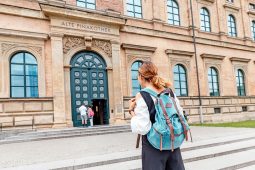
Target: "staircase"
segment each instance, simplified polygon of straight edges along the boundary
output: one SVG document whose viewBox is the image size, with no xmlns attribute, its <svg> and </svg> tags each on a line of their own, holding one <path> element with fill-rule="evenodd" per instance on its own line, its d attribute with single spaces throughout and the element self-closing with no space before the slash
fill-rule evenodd
<svg viewBox="0 0 255 170">
<path fill-rule="evenodd" d="M 218 137 L 207 139 L 205 140 L 197 137 L 193 143 L 189 142 L 185 142 L 182 148 L 182 154 L 185 165 L 186 170 L 233 170 L 237 169 L 244 170 L 255 170 L 255 131 L 253 130 L 243 134 L 237 133 L 235 135 Z M 72 169 L 91 170 L 141 170 L 141 148 L 139 149 L 135 149 L 123 151 L 116 151 L 109 153 L 79 158 L 77 159 L 63 160 L 52 162 L 29 165 L 12 168 L 16 170 L 22 169 L 31 170 L 44 170 L 48 169 L 57 170 L 68 170 Z M 129 128 L 125 126 L 121 126 L 117 128 L 117 129 L 125 131 Z M 110 128 L 109 132 L 116 130 L 116 127 L 115 128 Z M 89 134 L 92 132 L 88 129 L 85 130 Z M 214 135 L 213 133 L 208 135 Z"/>
<path fill-rule="evenodd" d="M 34 141 L 46 140 L 53 139 L 65 138 L 78 137 L 90 136 L 99 135 L 110 134 L 119 133 L 130 132 L 131 130 L 129 125 L 125 125 L 121 126 L 96 126 L 89 128 L 76 128 L 60 129 L 42 130 L 38 131 L 10 132 L 4 132 L 0 134 L 0 145 L 3 144 L 17 143 L 21 142 Z"/>
<path fill-rule="evenodd" d="M 236 139 L 220 139 L 193 144 L 185 145 L 182 149 L 182 154 L 185 165 L 186 170 L 233 170 L 237 169 L 246 170 L 254 170 L 255 164 L 255 133 L 252 135 L 240 136 Z M 69 166 L 64 167 L 52 168 L 55 170 L 66 170 L 71 168 L 75 169 L 90 170 L 116 170 L 120 169 L 125 170 L 141 170 L 141 158 L 140 151 L 136 151 L 132 152 L 129 151 L 124 153 L 118 154 L 105 155 L 96 161 L 95 160 L 90 162 Z"/>
</svg>

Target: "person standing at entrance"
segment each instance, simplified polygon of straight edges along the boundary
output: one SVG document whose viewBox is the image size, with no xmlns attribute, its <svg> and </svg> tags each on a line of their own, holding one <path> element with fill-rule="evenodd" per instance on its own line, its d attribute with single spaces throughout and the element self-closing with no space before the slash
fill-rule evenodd
<svg viewBox="0 0 255 170">
<path fill-rule="evenodd" d="M 83 103 L 79 108 L 79 110 L 81 117 L 83 127 L 87 126 L 87 118 L 88 120 L 87 111 L 87 106 L 86 108 L 85 103 Z"/>
<path fill-rule="evenodd" d="M 149 141 L 147 137 L 147 133 L 151 130 L 152 126 L 155 121 L 155 113 L 153 117 L 152 114 L 155 110 L 156 98 L 148 93 L 148 97 L 151 99 L 150 102 L 153 107 L 149 107 L 146 102 L 142 95 L 145 94 L 141 92 L 137 93 L 136 97 L 129 101 L 129 112 L 132 116 L 131 121 L 131 126 L 132 132 L 143 135 L 142 138 L 142 169 L 145 170 L 185 170 L 183 160 L 181 154 L 180 148 L 169 150 L 160 150 L 155 148 Z M 151 62 L 144 62 L 141 66 L 138 71 L 138 80 L 140 85 L 144 88 L 149 89 L 157 94 L 164 92 L 166 88 L 170 88 L 170 83 L 164 80 L 158 76 L 158 68 Z M 179 102 L 175 94 L 176 103 L 178 108 L 180 108 Z"/>
<path fill-rule="evenodd" d="M 93 127 L 93 123 L 94 111 L 92 110 L 92 106 L 89 106 L 88 109 L 88 115 L 90 122 L 90 126 Z"/>
</svg>

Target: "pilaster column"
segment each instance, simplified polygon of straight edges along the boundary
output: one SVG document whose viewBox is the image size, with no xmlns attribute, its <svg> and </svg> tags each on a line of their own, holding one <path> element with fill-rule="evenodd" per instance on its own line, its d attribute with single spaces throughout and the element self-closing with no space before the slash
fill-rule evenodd
<svg viewBox="0 0 255 170">
<path fill-rule="evenodd" d="M 65 101 L 65 83 L 64 78 L 63 49 L 63 45 L 62 38 L 63 40 L 63 35 L 59 34 L 52 34 L 51 37 L 51 41 L 52 53 L 51 51 L 52 57 L 52 78 L 53 84 L 52 82 L 53 87 L 53 91 L 54 109 L 54 126 L 58 127 L 59 126 L 65 126 L 66 124 Z"/>
<path fill-rule="evenodd" d="M 72 114 L 71 99 L 71 95 L 70 78 L 70 73 L 71 65 L 67 65 L 65 66 L 64 67 L 64 73 L 65 89 L 65 107 L 66 105 L 65 111 L 66 119 L 66 123 L 68 127 L 73 127 Z"/>
<path fill-rule="evenodd" d="M 152 0 L 153 20 L 156 20 L 161 21 L 165 20 L 165 16 L 161 14 L 164 12 L 162 10 L 164 6 L 165 1 Z"/>
<path fill-rule="evenodd" d="M 120 43 L 118 42 L 112 42 L 112 61 L 113 73 L 113 77 L 114 83 L 113 81 L 114 96 L 113 101 L 114 99 L 114 111 L 116 123 L 119 121 L 123 120 L 124 116 L 123 101 L 123 93 L 121 83 L 121 66 L 120 47 Z"/>
<path fill-rule="evenodd" d="M 223 6 L 226 2 L 227 1 L 217 0 L 216 1 L 218 15 L 216 16 L 218 16 L 217 20 L 218 20 L 219 27 L 219 31 L 220 35 L 223 39 L 224 41 L 224 36 L 226 39 L 225 35 L 226 37 L 228 33 L 227 21 L 227 17 L 225 8 Z"/>
</svg>

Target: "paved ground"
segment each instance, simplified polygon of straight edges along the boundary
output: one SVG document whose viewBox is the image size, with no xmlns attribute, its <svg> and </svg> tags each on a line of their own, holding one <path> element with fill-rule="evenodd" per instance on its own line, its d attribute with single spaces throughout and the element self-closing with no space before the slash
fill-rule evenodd
<svg viewBox="0 0 255 170">
<path fill-rule="evenodd" d="M 135 149 L 136 135 L 131 133 L 121 133 L 119 134 L 114 134 L 95 136 L 58 139 L 38 141 L 18 143 L 6 144 L 0 145 L 0 168 L 27 169 L 29 168 L 27 165 L 40 165 L 35 168 L 41 167 L 47 169 L 46 167 L 53 167 L 57 164 L 61 164 L 65 167 L 69 167 L 71 163 L 76 164 L 82 163 L 85 159 L 88 162 L 104 162 L 104 160 L 115 160 L 118 158 L 130 159 L 140 154 L 140 149 Z M 220 146 L 217 148 L 212 148 L 183 152 L 183 159 L 190 160 L 194 157 L 201 157 L 215 152 L 216 153 L 223 151 L 230 151 L 238 149 L 243 145 L 251 147 L 245 152 L 241 152 L 225 155 L 219 155 L 218 160 L 212 157 L 207 159 L 192 161 L 185 163 L 186 169 L 203 170 L 208 170 L 208 165 L 213 169 L 219 169 L 226 166 L 220 166 L 221 163 L 230 166 L 236 162 L 236 159 L 239 159 L 240 164 L 244 162 L 255 160 L 254 156 L 255 152 L 255 146 L 252 148 L 255 143 L 255 139 L 249 141 L 246 143 L 234 143 L 225 147 Z M 188 142 L 183 145 L 183 149 L 213 143 L 217 143 L 223 141 L 239 139 L 247 137 L 251 134 L 255 135 L 255 129 L 241 128 L 224 128 L 202 127 L 192 127 L 192 131 L 194 142 L 192 143 Z M 132 161 L 121 161 L 108 165 L 88 168 L 97 170 L 102 169 L 107 169 L 106 166 L 110 169 L 136 169 L 141 167 L 141 159 L 136 159 Z M 252 164 L 249 168 L 253 169 L 254 165 Z M 227 162 L 222 161 L 223 159 L 228 160 Z M 210 159 L 214 159 L 214 161 L 210 161 Z M 214 163 L 217 162 L 217 167 Z M 34 169 L 33 166 L 29 169 Z"/>
</svg>

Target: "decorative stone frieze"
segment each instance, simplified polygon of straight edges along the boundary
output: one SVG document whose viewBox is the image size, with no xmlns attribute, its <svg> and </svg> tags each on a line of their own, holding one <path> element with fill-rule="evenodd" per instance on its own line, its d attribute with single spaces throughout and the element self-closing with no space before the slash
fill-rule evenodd
<svg viewBox="0 0 255 170">
<path fill-rule="evenodd" d="M 87 49 L 91 49 L 91 47 L 95 47 L 100 49 L 103 50 L 110 58 L 112 55 L 112 47 L 110 41 L 102 40 L 92 39 L 92 37 L 83 37 L 85 38 L 79 37 L 73 37 L 69 36 L 71 37 L 64 37 L 63 40 L 63 51 L 66 55 L 71 49 L 79 47 L 85 47 Z"/>
<path fill-rule="evenodd" d="M 122 48 L 125 49 L 126 56 L 127 58 L 127 62 L 132 64 L 135 61 L 139 61 L 137 60 L 144 61 L 151 61 L 151 57 L 155 51 L 156 49 L 156 47 L 143 46 L 130 44 L 122 44 Z"/>
<path fill-rule="evenodd" d="M 190 64 L 191 58 L 194 54 L 194 52 L 186 51 L 176 50 L 168 49 L 164 52 L 169 56 L 170 62 L 171 68 L 172 68 L 177 64 L 183 64 L 186 68 L 187 69 L 189 70 L 190 68 Z"/>
<path fill-rule="evenodd" d="M 92 40 L 92 46 L 95 47 L 99 48 L 105 52 L 109 57 L 112 57 L 112 47 L 110 41 L 100 40 Z"/>
<path fill-rule="evenodd" d="M 84 38 L 78 37 L 64 37 L 63 40 L 63 52 L 66 54 L 67 53 L 72 49 L 80 46 L 84 46 L 85 45 L 84 40 Z"/>
<path fill-rule="evenodd" d="M 224 94 L 223 89 L 222 83 L 221 82 L 223 81 L 222 72 L 222 65 L 223 61 L 225 58 L 225 56 L 213 54 L 204 53 L 202 54 L 201 55 L 202 60 L 203 58 L 204 64 L 204 75 L 206 75 L 208 74 L 208 69 L 211 67 L 217 68 L 216 69 L 218 73 L 219 89 L 221 95 Z M 207 75 L 206 77 L 206 81 L 208 82 L 206 82 L 208 85 L 209 81 Z M 209 94 L 209 87 L 207 86 L 208 93 L 206 94 Z"/>
<path fill-rule="evenodd" d="M 21 47 L 25 47 L 27 50 L 27 48 L 31 49 L 36 52 L 41 56 L 42 56 L 42 49 L 41 47 L 33 46 L 26 45 L 16 44 L 2 43 L 1 45 L 2 49 L 2 53 L 3 55 L 7 53 L 9 51 L 14 48 Z"/>
<path fill-rule="evenodd" d="M 42 56 L 42 48 L 40 47 L 30 46 L 30 48 L 34 49 L 36 52 Z"/>
<path fill-rule="evenodd" d="M 2 46 L 2 54 L 3 54 L 8 51 L 12 48 L 16 47 L 17 45 L 16 44 L 12 44 L 2 43 L 1 48 Z"/>
<path fill-rule="evenodd" d="M 92 45 L 92 37 L 84 37 L 86 49 L 91 49 Z"/>
<path fill-rule="evenodd" d="M 130 70 L 131 70 L 132 64 L 137 61 L 151 61 L 153 54 L 156 50 L 157 48 L 155 47 L 138 45 L 130 44 L 123 43 L 121 46 L 124 50 L 125 52 L 125 56 L 127 72 L 126 71 L 127 84 L 128 94 L 132 95 L 132 76 L 130 71 L 127 71 Z"/>
<path fill-rule="evenodd" d="M 221 66 L 223 59 L 224 61 L 225 56 L 220 55 L 208 54 L 204 53 L 200 56 L 204 59 L 205 69 L 206 67 L 205 71 L 207 74 L 207 69 L 208 71 L 209 67 L 213 67 L 212 66 L 217 68 L 218 71 L 221 72 Z"/>
<path fill-rule="evenodd" d="M 236 72 L 239 68 L 240 69 L 244 72 L 245 80 L 245 89 L 246 95 L 249 95 L 249 91 L 250 91 L 248 87 L 248 83 L 250 78 L 248 75 L 249 75 L 248 68 L 248 64 L 251 60 L 252 59 L 243 58 L 235 57 L 231 57 L 230 60 L 232 62 L 234 74 L 236 74 Z"/>
<path fill-rule="evenodd" d="M 132 55 L 128 55 L 127 58 L 128 63 L 133 63 L 135 61 L 151 61 L 151 58 L 149 57 L 145 57 L 139 56 L 139 57 Z"/>
</svg>

